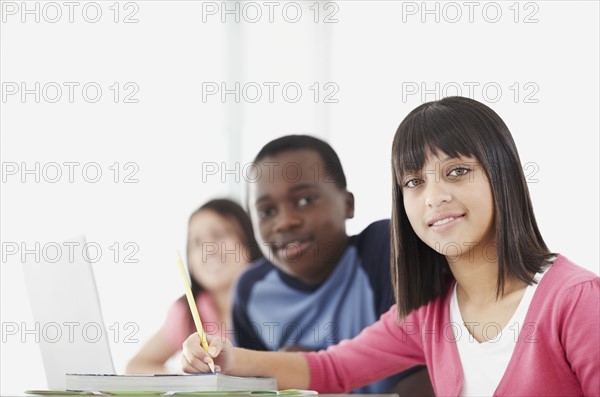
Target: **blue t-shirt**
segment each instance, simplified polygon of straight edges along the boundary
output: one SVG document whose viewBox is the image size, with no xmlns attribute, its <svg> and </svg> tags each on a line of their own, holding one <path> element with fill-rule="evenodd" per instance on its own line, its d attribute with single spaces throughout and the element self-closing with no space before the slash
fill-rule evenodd
<svg viewBox="0 0 600 397">
<path fill-rule="evenodd" d="M 394 302 L 390 273 L 390 220 L 383 220 L 371 224 L 358 235 L 350 237 L 348 246 L 338 263 L 327 279 L 317 286 L 307 285 L 277 269 L 273 264 L 264 258 L 256 262 L 242 274 L 237 284 L 233 313 L 233 320 L 237 346 L 257 350 L 278 350 L 288 345 L 299 345 L 312 350 L 320 350 L 336 344 L 345 339 L 351 339 L 376 320 L 391 307 Z M 360 389 L 361 393 L 376 393 L 387 392 L 403 375 L 398 375 Z"/>
</svg>

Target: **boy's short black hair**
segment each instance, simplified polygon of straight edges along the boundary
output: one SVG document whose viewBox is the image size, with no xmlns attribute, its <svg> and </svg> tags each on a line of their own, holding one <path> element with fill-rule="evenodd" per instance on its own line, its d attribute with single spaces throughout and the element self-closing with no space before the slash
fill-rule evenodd
<svg viewBox="0 0 600 397">
<path fill-rule="evenodd" d="M 271 141 L 264 146 L 255 157 L 254 164 L 269 156 L 275 156 L 285 151 L 307 149 L 316 151 L 321 157 L 325 164 L 325 171 L 327 176 L 327 180 L 332 180 L 340 190 L 345 190 L 347 186 L 346 178 L 338 155 L 330 145 L 324 141 L 315 137 L 307 135 L 287 135 Z"/>
</svg>

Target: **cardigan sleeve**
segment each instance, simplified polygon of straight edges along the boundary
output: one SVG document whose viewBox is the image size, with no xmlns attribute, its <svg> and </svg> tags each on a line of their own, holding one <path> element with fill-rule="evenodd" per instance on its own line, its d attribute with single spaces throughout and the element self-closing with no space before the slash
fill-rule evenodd
<svg viewBox="0 0 600 397">
<path fill-rule="evenodd" d="M 600 396 L 600 338 L 598 334 L 598 329 L 600 325 L 600 278 L 596 278 L 569 288 L 565 296 L 566 303 L 563 308 L 562 325 L 560 330 L 561 334 L 561 342 L 565 350 L 566 358 L 577 377 L 586 396 Z"/>
<path fill-rule="evenodd" d="M 393 305 L 376 323 L 364 329 L 361 333 L 351 340 L 345 340 L 320 352 L 304 353 L 309 365 L 310 375 L 310 389 L 316 390 L 321 393 L 345 393 L 416 365 L 425 364 L 425 359 L 420 332 L 418 332 L 418 311 L 407 316 L 400 324 L 396 321 L 397 316 L 396 305 Z"/>
</svg>

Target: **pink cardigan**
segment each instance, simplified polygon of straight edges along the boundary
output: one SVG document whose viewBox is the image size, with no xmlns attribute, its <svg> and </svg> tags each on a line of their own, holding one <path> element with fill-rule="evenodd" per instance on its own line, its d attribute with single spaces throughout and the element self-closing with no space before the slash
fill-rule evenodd
<svg viewBox="0 0 600 397">
<path fill-rule="evenodd" d="M 511 359 L 494 395 L 533 396 L 547 395 L 560 396 L 584 395 L 600 396 L 600 278 L 559 255 L 539 284 L 528 311 Z M 448 293 L 411 313 L 399 324 L 396 320 L 396 309 L 395 305 L 376 322 L 353 339 L 344 341 L 324 351 L 305 354 L 310 368 L 310 388 L 323 393 L 345 392 L 419 364 L 426 364 L 436 395 L 456 396 L 460 393 L 463 377 L 461 364 L 454 335 L 449 318 L 449 305 L 452 288 L 448 288 Z"/>
<path fill-rule="evenodd" d="M 192 321 L 189 307 L 187 302 L 179 299 L 173 303 L 168 312 L 167 317 L 161 329 L 163 334 L 175 349 L 180 350 L 184 342 L 191 333 L 196 332 Z M 227 332 L 223 327 L 224 323 L 220 320 L 215 306 L 211 297 L 207 292 L 203 291 L 196 298 L 196 304 L 202 320 L 204 331 L 209 335 L 217 335 L 221 334 L 228 337 Z"/>
</svg>

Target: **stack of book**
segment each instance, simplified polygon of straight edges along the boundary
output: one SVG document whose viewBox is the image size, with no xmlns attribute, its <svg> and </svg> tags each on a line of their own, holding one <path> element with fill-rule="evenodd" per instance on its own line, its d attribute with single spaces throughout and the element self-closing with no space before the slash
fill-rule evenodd
<svg viewBox="0 0 600 397">
<path fill-rule="evenodd" d="M 180 392 L 227 391 L 277 391 L 277 380 L 273 378 L 245 377 L 238 377 L 221 374 L 206 373 L 193 375 L 184 374 L 154 375 L 126 375 L 104 374 L 66 374 L 66 389 L 72 391 L 88 391 L 92 392 L 105 391 L 143 391 L 164 392 L 175 391 Z"/>
</svg>

